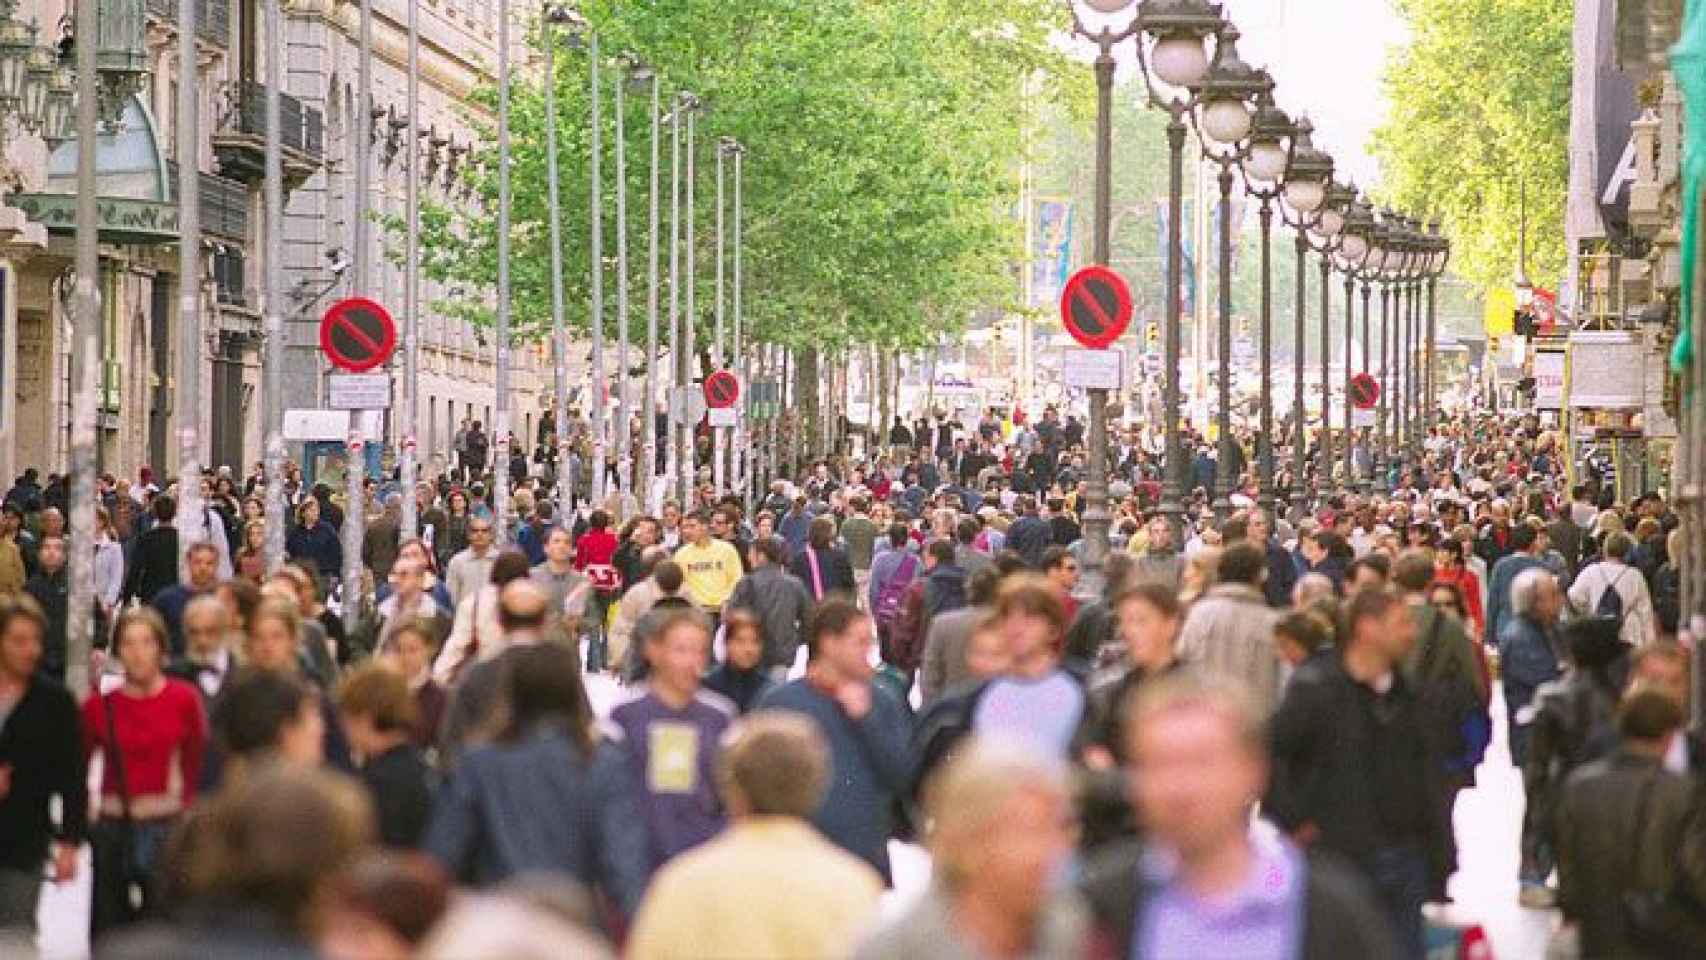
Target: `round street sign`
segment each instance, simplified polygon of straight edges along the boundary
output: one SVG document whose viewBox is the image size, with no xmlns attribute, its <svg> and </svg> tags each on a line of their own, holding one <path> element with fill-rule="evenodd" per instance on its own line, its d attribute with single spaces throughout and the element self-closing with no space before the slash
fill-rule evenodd
<svg viewBox="0 0 1706 960">
<path fill-rule="evenodd" d="M 1082 269 L 1071 277 L 1062 293 L 1061 306 L 1062 322 L 1068 333 L 1085 348 L 1104 349 L 1118 339 L 1132 318 L 1132 301 L 1128 285 L 1119 274 L 1105 266 L 1094 265 Z"/>
<path fill-rule="evenodd" d="M 384 364 L 394 352 L 397 341 L 396 327 L 388 311 L 378 303 L 368 298 L 347 298 L 332 304 L 327 310 L 320 325 L 320 343 L 322 351 L 335 367 L 353 373 L 362 373 Z"/>
<path fill-rule="evenodd" d="M 1374 408 L 1380 397 L 1380 385 L 1369 373 L 1359 373 L 1352 377 L 1349 386 L 1349 398 L 1351 403 L 1355 408 L 1365 410 Z"/>
<path fill-rule="evenodd" d="M 712 373 L 704 381 L 704 394 L 707 406 L 712 409 L 724 409 L 734 406 L 740 396 L 740 385 L 738 379 L 732 371 L 720 370 Z"/>
</svg>

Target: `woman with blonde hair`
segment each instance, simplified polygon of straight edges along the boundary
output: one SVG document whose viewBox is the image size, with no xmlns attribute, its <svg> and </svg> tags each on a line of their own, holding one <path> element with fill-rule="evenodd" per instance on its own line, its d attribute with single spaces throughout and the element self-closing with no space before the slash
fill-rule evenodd
<svg viewBox="0 0 1706 960">
<path fill-rule="evenodd" d="M 1182 603 L 1188 607 L 1205 594 L 1217 582 L 1217 572 L 1223 549 L 1217 546 L 1203 546 L 1188 555 L 1185 563 L 1181 580 L 1180 597 Z"/>
</svg>

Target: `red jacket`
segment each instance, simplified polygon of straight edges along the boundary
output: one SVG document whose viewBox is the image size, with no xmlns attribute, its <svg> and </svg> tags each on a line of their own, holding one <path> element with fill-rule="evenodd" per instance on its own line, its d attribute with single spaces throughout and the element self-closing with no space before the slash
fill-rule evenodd
<svg viewBox="0 0 1706 960">
<path fill-rule="evenodd" d="M 611 565 L 618 546 L 618 538 L 608 529 L 597 530 L 589 529 L 576 540 L 573 568 L 578 571 L 583 571 L 589 566 Z"/>
</svg>

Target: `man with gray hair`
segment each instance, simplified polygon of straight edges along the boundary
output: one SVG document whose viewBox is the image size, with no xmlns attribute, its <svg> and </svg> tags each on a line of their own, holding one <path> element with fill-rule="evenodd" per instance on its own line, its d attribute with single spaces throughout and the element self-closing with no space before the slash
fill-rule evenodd
<svg viewBox="0 0 1706 960">
<path fill-rule="evenodd" d="M 1534 719 L 1531 705 L 1538 687 L 1557 678 L 1561 672 L 1557 627 L 1563 604 L 1563 595 L 1555 576 L 1544 568 L 1532 567 L 1517 574 L 1510 588 L 1512 611 L 1498 635 L 1501 672 L 1509 725 L 1509 741 L 1513 763 L 1520 769 L 1524 764 L 1530 725 Z"/>
</svg>

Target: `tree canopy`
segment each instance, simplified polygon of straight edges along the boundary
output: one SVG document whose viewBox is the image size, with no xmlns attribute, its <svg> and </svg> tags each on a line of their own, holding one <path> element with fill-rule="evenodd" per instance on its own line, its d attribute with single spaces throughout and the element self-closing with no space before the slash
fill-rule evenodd
<svg viewBox="0 0 1706 960">
<path fill-rule="evenodd" d="M 1571 86 L 1573 4 L 1568 0 L 1395 0 L 1412 33 L 1412 43 L 1393 57 L 1383 80 L 1390 115 L 1375 135 L 1373 150 L 1382 163 L 1381 199 L 1405 210 L 1442 215 L 1453 242 L 1453 271 L 1483 288 L 1511 284 L 1518 264 L 1521 191 L 1526 181 L 1529 234 L 1529 275 L 1537 285 L 1555 286 L 1566 266 L 1563 199 L 1567 195 L 1569 110 Z"/>
<path fill-rule="evenodd" d="M 880 4 L 858 0 L 593 0 L 582 4 L 608 62 L 629 51 L 658 72 L 665 112 L 679 90 L 696 92 L 707 105 L 697 119 L 697 311 L 700 330 L 709 330 L 714 312 L 717 139 L 732 136 L 744 147 L 744 315 L 750 333 L 795 346 L 836 347 L 855 343 L 917 348 L 962 325 L 974 309 L 1016 301 L 1012 267 L 1024 254 L 1015 215 L 1027 79 L 1040 77 L 1049 96 L 1082 97 L 1087 78 L 1048 43 L 1050 32 L 1062 26 L 1065 8 L 1052 0 L 894 0 Z M 535 61 L 511 72 L 513 332 L 517 340 L 538 339 L 550 328 L 550 256 L 541 34 L 535 24 L 527 34 Z M 475 323 L 489 323 L 496 278 L 497 153 L 495 84 L 475 96 L 485 134 L 467 173 L 475 201 L 470 212 L 442 206 L 422 210 L 423 270 L 483 295 L 440 306 Z M 590 112 L 588 51 L 558 33 L 554 56 L 567 307 L 573 330 L 588 330 L 590 275 Z M 631 331 L 644 335 L 651 140 L 650 87 L 629 85 L 626 105 Z M 616 329 L 614 120 L 612 98 L 622 73 L 614 66 L 603 71 L 605 329 Z M 667 326 L 671 140 L 667 125 L 660 134 L 661 313 Z M 727 180 L 732 209 L 733 162 Z"/>
</svg>

